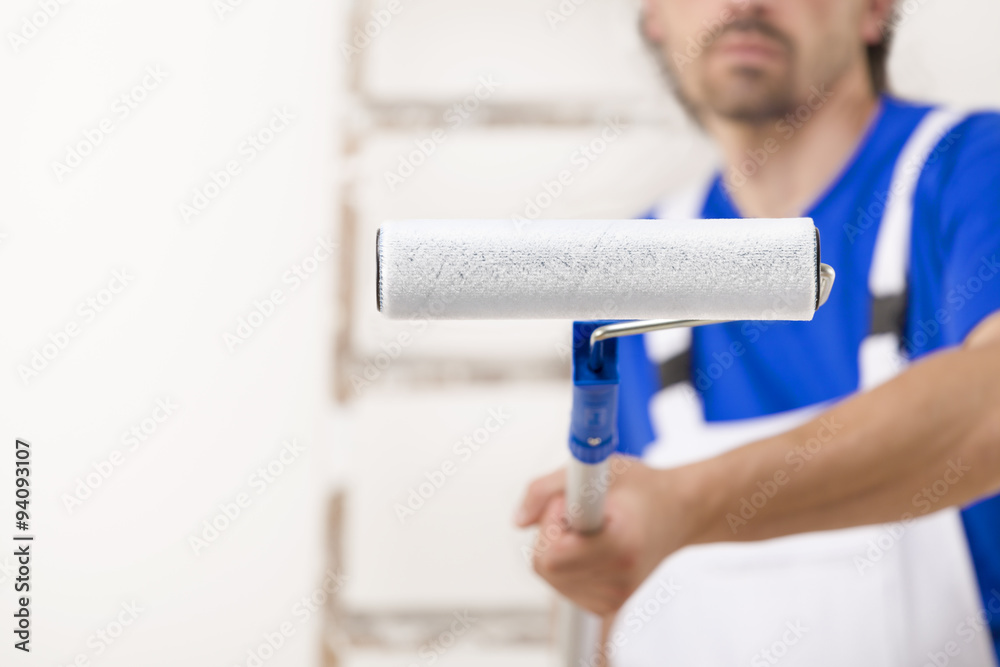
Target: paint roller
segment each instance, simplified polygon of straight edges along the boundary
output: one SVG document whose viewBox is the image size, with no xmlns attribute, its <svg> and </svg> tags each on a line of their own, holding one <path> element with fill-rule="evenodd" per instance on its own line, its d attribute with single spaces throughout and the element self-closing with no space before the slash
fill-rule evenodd
<svg viewBox="0 0 1000 667">
<path fill-rule="evenodd" d="M 505 220 L 401 220 L 384 222 L 377 234 L 377 306 L 384 315 L 393 319 L 574 319 L 572 358 L 573 396 L 570 427 L 566 498 L 571 528 L 585 533 L 601 529 L 609 458 L 619 445 L 616 428 L 618 395 L 617 337 L 659 330 L 741 320 L 809 320 L 826 299 L 834 281 L 834 270 L 820 261 L 820 235 L 810 218 L 786 219 L 700 220 L 555 220 L 520 222 Z M 562 634 L 566 665 L 588 664 L 599 640 L 599 620 L 575 608 L 565 618 Z"/>
</svg>

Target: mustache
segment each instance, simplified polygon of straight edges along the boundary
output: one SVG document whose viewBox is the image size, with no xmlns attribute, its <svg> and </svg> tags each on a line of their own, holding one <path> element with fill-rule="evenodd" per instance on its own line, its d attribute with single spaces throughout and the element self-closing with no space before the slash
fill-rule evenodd
<svg viewBox="0 0 1000 667">
<path fill-rule="evenodd" d="M 737 19 L 728 24 L 724 28 L 713 40 L 709 48 L 714 47 L 717 41 L 726 35 L 733 32 L 757 33 L 775 41 L 780 44 L 789 52 L 793 51 L 794 43 L 790 37 L 772 24 L 756 16 L 745 16 Z"/>
</svg>

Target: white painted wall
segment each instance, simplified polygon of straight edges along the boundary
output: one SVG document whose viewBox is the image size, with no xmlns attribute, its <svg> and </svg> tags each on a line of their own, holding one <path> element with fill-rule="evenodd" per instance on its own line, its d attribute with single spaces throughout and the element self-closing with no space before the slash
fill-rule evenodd
<svg viewBox="0 0 1000 667">
<path fill-rule="evenodd" d="M 30 440 L 34 454 L 32 520 L 36 541 L 33 652 L 27 661 L 10 649 L 13 602 L 10 578 L 0 583 L 1 664 L 69 665 L 80 656 L 99 666 L 246 665 L 247 652 L 287 621 L 296 632 L 265 665 L 318 665 L 321 622 L 292 614 L 294 603 L 322 583 L 325 496 L 328 476 L 321 413 L 327 407 L 333 264 L 329 259 L 297 291 L 281 280 L 285 271 L 311 254 L 318 236 L 332 233 L 341 66 L 334 45 L 347 7 L 327 2 L 247 0 L 220 19 L 211 0 L 154 3 L 102 0 L 68 2 L 16 53 L 7 36 L 44 3 L 13 0 L 0 9 L 3 149 L 0 163 L 0 310 L 3 314 L 0 350 L 1 565 L 10 553 L 13 437 Z M 187 541 L 217 509 L 247 491 L 253 503 L 197 557 Z M 231 159 L 242 161 L 242 170 L 205 211 L 186 224 L 178 208 Z M 230 353 L 223 338 L 272 289 L 283 289 L 286 300 L 249 340 Z M 61 182 L 51 166 L 107 116 L 115 129 Z M 62 497 L 117 448 L 124 460 L 81 506 L 68 512 Z M 24 383 L 16 369 L 72 321 L 80 330 L 38 376 Z M 279 454 L 283 441 L 294 438 L 307 449 L 261 495 L 248 477 Z M 250 161 L 239 149 L 248 134 L 264 128 L 276 107 L 287 108 L 296 119 Z M 180 406 L 134 453 L 122 445 L 121 434 L 149 417 L 162 397 Z M 140 82 L 151 65 L 167 75 L 123 120 L 114 100 Z M 77 305 L 100 292 L 120 269 L 133 278 L 92 321 Z M 133 600 L 143 611 L 105 651 L 96 634 Z"/>
<path fill-rule="evenodd" d="M 354 163 L 342 165 L 338 154 L 344 108 L 364 123 L 344 85 L 348 1 L 244 0 L 220 18 L 213 0 L 143 3 L 114 0 L 72 0 L 16 49 L 9 38 L 40 10 L 42 0 L 10 0 L 0 11 L 0 81 L 7 96 L 0 110 L 5 139 L 0 146 L 0 453 L 0 499 L 10 488 L 12 439 L 28 438 L 34 449 L 34 662 L 67 666 L 83 653 L 97 666 L 247 664 L 247 652 L 287 621 L 296 633 L 265 665 L 319 665 L 321 628 L 316 616 L 303 623 L 291 610 L 324 576 L 325 503 L 335 485 L 348 490 L 346 605 L 364 611 L 488 608 L 548 609 L 552 596 L 531 574 L 518 550 L 530 537 L 512 530 L 508 521 L 525 479 L 561 461 L 569 385 L 558 379 L 533 385 L 497 377 L 490 383 L 411 384 L 403 370 L 418 363 L 440 365 L 460 377 L 470 363 L 559 365 L 564 326 L 524 324 L 434 325 L 390 369 L 341 408 L 330 401 L 335 259 L 293 291 L 282 275 L 313 252 L 316 236 L 338 232 L 341 178 L 348 178 L 360 219 L 351 318 L 356 356 L 370 360 L 400 332 L 371 312 L 371 232 L 383 218 L 450 215 L 507 217 L 520 209 L 601 125 L 492 127 L 472 121 L 454 130 L 435 156 L 394 191 L 383 176 L 429 127 L 413 119 L 367 134 Z M 640 119 L 551 206 L 552 216 L 629 216 L 710 165 L 711 153 L 666 95 L 635 36 L 634 1 L 589 0 L 553 29 L 545 16 L 560 0 L 401 0 L 402 11 L 363 52 L 362 86 L 368 100 L 393 108 L 412 102 L 452 105 L 471 93 L 481 75 L 503 82 L 492 102 L 542 109 L 563 117 L 630 112 Z M 1000 105 L 1000 47 L 994 37 L 1000 6 L 989 0 L 910 0 L 915 10 L 902 27 L 891 69 L 899 92 L 965 105 Z M 407 526 L 400 525 L 392 506 L 498 406 L 512 417 Z M 224 504 L 248 489 L 254 502 L 198 557 L 187 541 Z M 247 342 L 231 353 L 222 337 L 275 288 L 287 298 Z M 249 477 L 292 437 L 308 448 L 262 495 L 249 487 Z M 178 208 L 232 159 L 242 170 L 189 225 Z M 61 182 L 51 166 L 107 116 L 115 129 Z M 125 460 L 80 507 L 68 512 L 62 498 L 117 448 Z M 250 161 L 239 149 L 247 134 L 267 126 L 275 107 L 287 107 L 296 119 Z M 121 444 L 122 432 L 141 424 L 164 397 L 180 406 L 134 453 Z M 133 600 L 144 611 L 100 657 L 87 640 Z M 80 330 L 36 377 L 23 381 L 17 370 L 72 321 Z M 134 278 L 92 322 L 77 307 L 123 269 Z M 124 119 L 114 101 L 158 65 L 167 75 Z M 356 652 L 349 664 L 420 664 L 417 654 Z M 482 664 L 499 649 L 466 644 L 444 658 L 458 664 Z M 13 609 L 9 575 L 0 567 L 0 617 L 9 619 Z M 544 651 L 520 648 L 510 654 L 522 664 L 544 661 Z M 0 503 L 0 546 L 9 542 L 9 503 Z"/>
</svg>

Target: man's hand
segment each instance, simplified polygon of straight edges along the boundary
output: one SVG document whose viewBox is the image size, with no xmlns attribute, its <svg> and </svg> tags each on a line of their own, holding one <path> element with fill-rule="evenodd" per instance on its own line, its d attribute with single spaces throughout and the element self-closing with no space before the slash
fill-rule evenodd
<svg viewBox="0 0 1000 667">
<path fill-rule="evenodd" d="M 965 466 L 934 510 L 964 505 L 1000 490 L 1000 316 L 1000 312 L 983 321 L 967 338 L 963 347 L 930 355 L 899 376 L 869 392 L 845 400 L 821 416 L 790 431 L 737 448 L 719 456 L 672 469 L 655 471 L 630 458 L 611 458 L 612 481 L 607 494 L 603 530 L 588 536 L 568 531 L 570 513 L 564 501 L 565 472 L 560 471 L 534 481 L 515 520 L 523 527 L 539 523 L 540 531 L 534 558 L 535 570 L 561 593 L 586 609 L 604 615 L 615 612 L 662 560 L 683 546 L 722 541 L 752 541 L 805 532 L 888 522 L 915 515 L 915 494 L 939 482 L 958 465 Z M 740 511 L 741 500 L 759 491 L 759 484 L 774 477 L 780 471 L 786 481 L 779 493 L 736 529 L 728 519 Z M 788 455 L 816 439 L 817 432 L 829 435 L 807 466 L 790 465 Z M 844 425 L 830 434 L 828 422 Z"/>
<path fill-rule="evenodd" d="M 567 508 L 565 500 L 565 470 L 560 470 L 538 479 L 531 484 L 516 518 L 517 524 L 522 527 L 539 524 L 539 534 L 535 546 L 534 569 L 552 586 L 579 606 L 603 616 L 616 612 L 659 563 L 668 555 L 685 544 L 693 524 L 681 501 L 682 495 L 673 471 L 652 470 L 633 458 L 614 456 L 610 462 L 612 481 L 606 497 L 604 526 L 601 531 L 586 536 L 569 530 L 569 518 L 575 508 Z"/>
</svg>

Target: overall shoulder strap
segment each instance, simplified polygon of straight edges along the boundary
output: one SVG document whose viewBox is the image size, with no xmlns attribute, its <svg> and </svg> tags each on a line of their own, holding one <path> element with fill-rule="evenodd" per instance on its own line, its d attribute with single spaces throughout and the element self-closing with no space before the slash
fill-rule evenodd
<svg viewBox="0 0 1000 667">
<path fill-rule="evenodd" d="M 905 293 L 906 289 L 913 213 L 913 202 L 917 184 L 928 157 L 944 136 L 965 118 L 965 114 L 949 109 L 935 109 L 928 113 L 913 132 L 896 161 L 889 189 L 882 198 L 885 202 L 885 209 L 878 230 L 874 253 L 869 275 L 869 291 L 874 298 L 897 296 Z"/>
<path fill-rule="evenodd" d="M 948 132 L 965 119 L 965 114 L 951 109 L 933 109 L 923 118 L 911 135 L 896 161 L 888 191 L 877 196 L 886 204 L 878 229 L 868 280 L 871 297 L 871 324 L 868 338 L 863 342 L 859 357 L 861 388 L 866 389 L 877 385 L 893 376 L 907 364 L 899 349 L 904 330 L 907 304 L 907 279 L 911 249 L 914 198 L 921 173 L 932 152 Z"/>
</svg>

